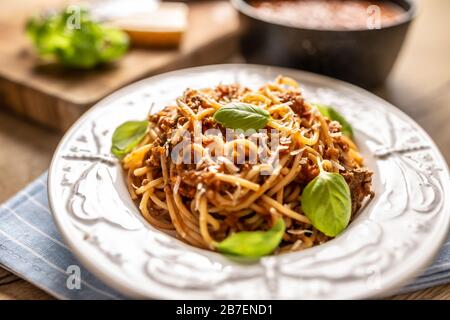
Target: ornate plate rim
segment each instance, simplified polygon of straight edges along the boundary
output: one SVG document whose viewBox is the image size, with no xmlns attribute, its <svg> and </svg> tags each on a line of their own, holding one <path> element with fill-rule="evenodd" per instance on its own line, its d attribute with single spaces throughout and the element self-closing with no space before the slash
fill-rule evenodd
<svg viewBox="0 0 450 320">
<path fill-rule="evenodd" d="M 246 64 L 221 64 L 182 69 L 169 72 L 147 78 L 131 84 L 112 93 L 97 103 L 73 124 L 60 141 L 55 151 L 50 165 L 48 179 L 48 197 L 51 210 L 57 226 L 64 240 L 75 255 L 89 270 L 107 284 L 121 292 L 132 297 L 161 298 L 169 298 L 165 295 L 154 291 L 150 297 L 137 287 L 131 288 L 126 282 L 125 278 L 116 278 L 107 271 L 97 267 L 90 251 L 89 245 L 71 237 L 64 214 L 56 209 L 54 199 L 55 195 L 54 172 L 62 148 L 66 142 L 97 109 L 143 86 L 148 82 L 173 76 L 181 75 L 187 72 L 203 72 L 234 68 L 250 70 L 262 73 L 270 71 L 282 74 L 296 75 L 300 78 L 308 78 L 315 82 L 334 84 L 340 88 L 344 88 L 376 101 L 395 114 L 419 131 L 421 135 L 429 140 L 431 149 L 445 172 L 447 183 L 444 187 L 448 190 L 449 172 L 447 163 L 434 142 L 425 130 L 406 114 L 402 111 L 388 102 L 361 88 L 343 81 L 320 75 L 303 71 L 269 66 Z M 450 214 L 448 207 L 448 201 L 444 197 L 441 211 L 445 214 L 445 223 L 440 226 L 438 235 L 434 234 L 434 247 L 415 259 L 414 266 L 411 262 L 409 267 L 404 267 L 401 278 L 384 287 L 382 292 L 368 289 L 364 292 L 359 292 L 349 298 L 365 298 L 389 295 L 409 280 L 418 275 L 420 271 L 428 265 L 435 256 L 445 240 L 449 230 Z"/>
</svg>

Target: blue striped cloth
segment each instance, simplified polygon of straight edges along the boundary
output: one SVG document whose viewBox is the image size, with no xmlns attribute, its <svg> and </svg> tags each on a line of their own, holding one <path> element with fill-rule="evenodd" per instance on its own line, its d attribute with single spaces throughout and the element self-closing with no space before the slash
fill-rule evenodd
<svg viewBox="0 0 450 320">
<path fill-rule="evenodd" d="M 54 223 L 48 206 L 46 182 L 47 174 L 45 173 L 19 193 L 0 207 L 0 265 L 37 286 L 57 298 L 64 299 L 124 299 L 125 297 L 104 284 L 80 265 L 62 240 Z M 450 282 L 450 239 L 448 239 L 434 263 L 413 283 L 402 289 L 402 293 L 418 290 Z M 79 289 L 67 285 L 68 278 L 72 273 L 68 272 L 68 267 L 74 265 L 81 266 L 81 285 Z"/>
<path fill-rule="evenodd" d="M 47 174 L 45 173 L 19 193 L 0 207 L 0 265 L 37 286 L 56 298 L 63 299 L 121 299 L 126 298 L 108 287 L 81 266 L 64 243 L 55 225 L 48 205 L 46 184 Z M 68 266 L 80 266 L 80 277 L 81 281 L 79 289 L 67 284 L 69 276 L 74 274 Z"/>
</svg>

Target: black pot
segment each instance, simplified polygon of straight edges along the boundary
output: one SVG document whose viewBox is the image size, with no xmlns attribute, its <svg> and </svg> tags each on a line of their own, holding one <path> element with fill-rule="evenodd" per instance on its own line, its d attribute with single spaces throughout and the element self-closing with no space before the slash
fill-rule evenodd
<svg viewBox="0 0 450 320">
<path fill-rule="evenodd" d="M 405 18 L 397 24 L 378 29 L 350 30 L 317 30 L 298 27 L 267 20 L 266 18 L 259 16 L 257 11 L 244 0 L 230 0 L 234 7 L 239 13 L 242 32 L 240 42 L 242 53 L 247 62 L 297 68 L 331 76 L 357 84 L 367 88 L 376 87 L 384 82 L 393 66 L 401 48 L 411 22 L 416 15 L 416 5 L 414 0 L 391 0 L 406 10 Z"/>
</svg>

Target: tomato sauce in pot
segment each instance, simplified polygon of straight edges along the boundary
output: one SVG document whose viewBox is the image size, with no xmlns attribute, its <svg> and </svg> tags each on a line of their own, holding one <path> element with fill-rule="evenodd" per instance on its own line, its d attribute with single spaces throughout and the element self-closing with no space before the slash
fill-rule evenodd
<svg viewBox="0 0 450 320">
<path fill-rule="evenodd" d="M 250 0 L 249 3 L 261 17 L 277 22 L 288 24 L 294 26 L 311 29 L 328 30 L 348 30 L 371 29 L 377 29 L 398 23 L 402 21 L 406 12 L 402 7 L 392 1 L 342 0 Z"/>
</svg>

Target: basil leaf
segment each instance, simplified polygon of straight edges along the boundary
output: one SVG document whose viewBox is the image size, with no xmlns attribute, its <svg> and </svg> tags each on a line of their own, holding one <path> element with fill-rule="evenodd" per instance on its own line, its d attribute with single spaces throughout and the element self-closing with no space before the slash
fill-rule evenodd
<svg viewBox="0 0 450 320">
<path fill-rule="evenodd" d="M 353 131 L 352 127 L 349 122 L 345 119 L 346 118 L 333 108 L 329 106 L 318 104 L 314 104 L 312 105 L 316 106 L 322 115 L 327 117 L 331 120 L 336 121 L 340 123 L 342 128 L 342 133 L 348 137 L 353 139 Z"/>
<path fill-rule="evenodd" d="M 148 121 L 128 121 L 117 127 L 113 134 L 112 139 L 112 143 L 111 152 L 119 158 L 122 158 L 134 148 L 144 137 L 147 131 L 148 125 Z"/>
<path fill-rule="evenodd" d="M 99 50 L 99 59 L 103 62 L 108 63 L 108 62 L 116 60 L 125 54 L 128 49 L 129 41 L 127 35 L 122 31 L 118 29 L 104 27 L 102 34 L 103 39 L 100 43 L 101 50 Z"/>
<path fill-rule="evenodd" d="M 265 127 L 270 117 L 269 112 L 257 106 L 251 104 L 243 103 L 233 102 L 226 105 L 215 112 L 214 117 L 215 121 L 220 123 L 227 128 L 236 129 L 240 129 L 245 131 L 251 129 L 257 130 L 261 129 Z"/>
<path fill-rule="evenodd" d="M 303 191 L 301 198 L 301 202 L 302 210 L 309 219 L 314 227 L 328 236 L 334 237 L 341 233 L 347 226 L 350 220 L 352 207 L 350 191 L 349 187 L 342 175 L 335 173 L 331 173 L 321 170 L 321 173 L 309 183 Z"/>
<path fill-rule="evenodd" d="M 256 258 L 270 254 L 277 248 L 281 241 L 285 230 L 285 225 L 284 220 L 280 218 L 269 231 L 245 231 L 234 233 L 221 242 L 216 244 L 216 247 L 220 252 L 228 254 L 246 257 Z"/>
</svg>

